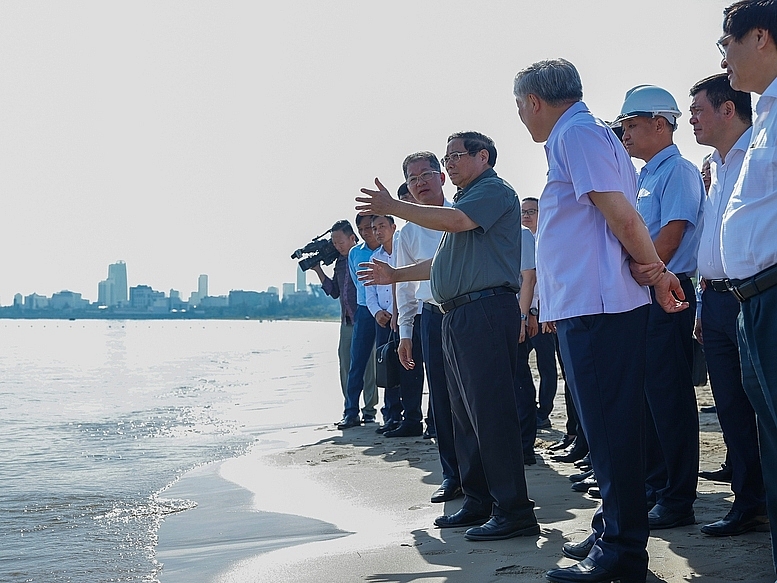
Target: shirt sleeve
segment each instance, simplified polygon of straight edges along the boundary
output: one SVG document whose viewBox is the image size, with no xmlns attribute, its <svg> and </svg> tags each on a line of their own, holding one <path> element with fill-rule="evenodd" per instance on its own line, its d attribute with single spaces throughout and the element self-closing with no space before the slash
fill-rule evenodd
<svg viewBox="0 0 777 583">
<path fill-rule="evenodd" d="M 376 313 L 381 310 L 379 303 L 377 289 L 378 286 L 371 286 L 365 286 L 366 305 L 372 315 L 375 316 Z"/>
<path fill-rule="evenodd" d="M 398 315 L 398 324 L 400 332 L 400 339 L 405 338 L 412 338 L 414 316 L 417 312 L 418 308 L 418 301 L 416 297 L 416 293 L 418 288 L 418 282 L 401 282 L 396 284 L 396 291 Z M 408 236 L 409 230 L 403 230 L 402 234 L 397 241 L 396 262 L 396 266 L 400 266 L 410 265 L 415 263 L 410 248 L 411 243 Z"/>
<path fill-rule="evenodd" d="M 521 243 L 521 264 L 520 269 L 522 270 L 536 269 L 535 248 L 535 242 L 534 237 L 529 229 L 525 228 L 521 228 L 521 234 L 522 238 Z"/>
</svg>

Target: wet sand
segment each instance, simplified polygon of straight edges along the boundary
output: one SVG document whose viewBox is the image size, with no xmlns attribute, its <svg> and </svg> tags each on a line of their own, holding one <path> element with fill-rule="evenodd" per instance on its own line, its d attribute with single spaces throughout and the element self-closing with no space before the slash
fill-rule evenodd
<svg viewBox="0 0 777 583">
<path fill-rule="evenodd" d="M 560 389 L 552 417 L 553 429 L 538 431 L 538 465 L 526 468 L 529 490 L 541 528 L 540 536 L 493 542 L 469 542 L 463 538 L 464 529 L 435 529 L 432 522 L 438 514 L 454 512 L 461 506 L 461 499 L 441 505 L 428 502 L 441 478 L 435 443 L 419 438 L 385 438 L 374 433 L 375 425 L 338 431 L 330 424 L 284 432 L 275 436 L 289 445 L 283 450 L 255 447 L 249 454 L 189 473 L 165 495 L 184 497 L 198 501 L 197 509 L 167 518 L 159 533 L 158 559 L 164 563 L 161 583 L 196 583 L 299 582 L 462 583 L 466 582 L 543 581 L 548 568 L 573 564 L 559 552 L 564 541 L 584 539 L 598 500 L 571 491 L 567 476 L 578 471 L 570 464 L 553 462 L 545 448 L 561 437 L 564 422 L 563 393 Z M 699 481 L 696 505 L 697 525 L 655 532 L 649 541 L 650 567 L 648 581 L 678 582 L 696 580 L 713 583 L 737 581 L 761 583 L 774 583 L 768 532 L 752 532 L 738 537 L 712 538 L 698 532 L 701 525 L 719 519 L 728 512 L 732 498 L 728 484 Z M 701 414 L 701 468 L 716 469 L 726 454 L 715 414 Z M 699 407 L 712 404 L 708 386 L 697 389 Z"/>
</svg>

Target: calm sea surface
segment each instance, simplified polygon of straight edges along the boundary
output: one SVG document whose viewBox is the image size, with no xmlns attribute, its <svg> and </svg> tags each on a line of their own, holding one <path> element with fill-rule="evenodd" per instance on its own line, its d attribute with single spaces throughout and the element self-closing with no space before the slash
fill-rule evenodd
<svg viewBox="0 0 777 583">
<path fill-rule="evenodd" d="M 55 582 L 157 581 L 160 567 L 155 558 L 156 533 L 162 516 L 190 507 L 191 501 L 165 499 L 164 488 L 196 465 L 241 454 L 261 434 L 277 428 L 320 423 L 322 411 L 315 406 L 322 392 L 341 405 L 336 362 L 337 324 L 327 322 L 187 321 L 0 321 L 0 582 Z M 324 388 L 320 379 L 331 379 Z"/>
</svg>

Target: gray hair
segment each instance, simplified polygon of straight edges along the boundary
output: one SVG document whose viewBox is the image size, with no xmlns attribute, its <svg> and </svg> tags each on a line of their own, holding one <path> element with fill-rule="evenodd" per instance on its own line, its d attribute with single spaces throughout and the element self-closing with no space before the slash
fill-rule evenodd
<svg viewBox="0 0 777 583">
<path fill-rule="evenodd" d="M 572 63 L 564 59 L 551 59 L 537 62 L 522 70 L 517 73 L 514 82 L 514 94 L 516 98 L 523 98 L 529 94 L 535 95 L 550 105 L 555 106 L 582 100 L 582 83 L 578 72 Z"/>
</svg>

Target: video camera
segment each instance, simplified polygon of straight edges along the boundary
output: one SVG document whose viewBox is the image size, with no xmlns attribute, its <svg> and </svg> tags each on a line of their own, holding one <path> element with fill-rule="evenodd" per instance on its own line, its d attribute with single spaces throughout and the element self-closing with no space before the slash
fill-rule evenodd
<svg viewBox="0 0 777 583">
<path fill-rule="evenodd" d="M 300 259 L 299 266 L 303 271 L 307 271 L 319 263 L 326 265 L 333 263 L 340 255 L 330 239 L 322 239 L 332 231 L 328 229 L 326 232 L 312 239 L 312 241 L 300 249 L 297 249 L 291 256 L 292 259 Z"/>
</svg>

